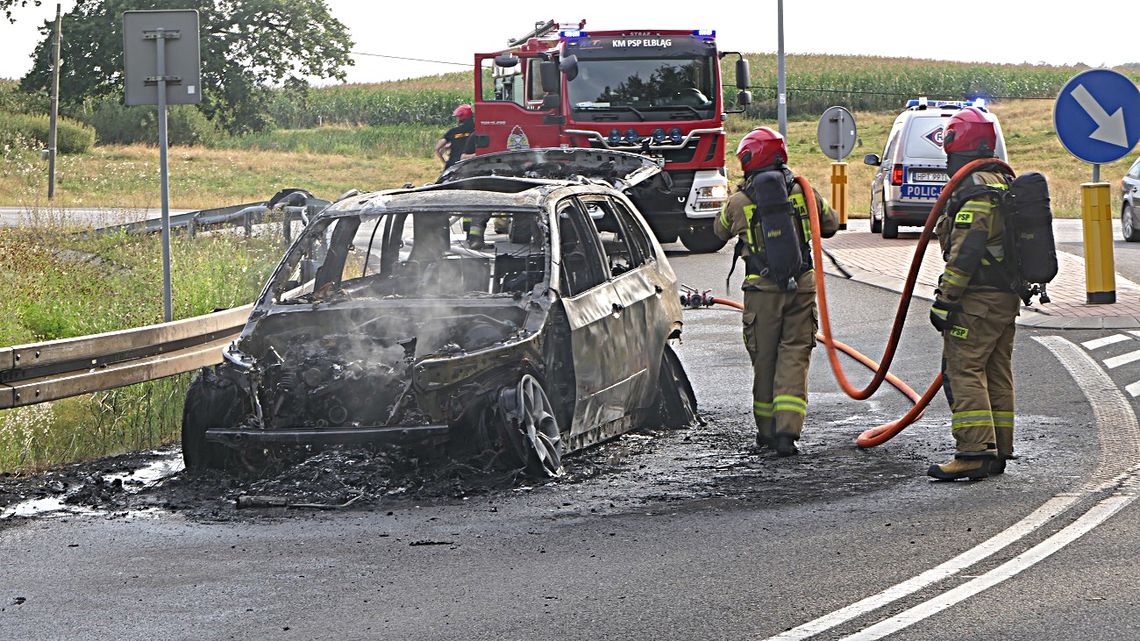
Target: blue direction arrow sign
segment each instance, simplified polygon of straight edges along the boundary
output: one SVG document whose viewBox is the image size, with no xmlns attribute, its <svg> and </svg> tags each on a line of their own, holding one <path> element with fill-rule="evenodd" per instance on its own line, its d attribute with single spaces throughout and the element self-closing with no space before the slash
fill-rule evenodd
<svg viewBox="0 0 1140 641">
<path fill-rule="evenodd" d="M 1057 97 L 1054 112 L 1054 124 L 1061 142 L 1066 149 L 1076 157 L 1089 163 L 1102 164 L 1117 160 L 1128 154 L 1140 138 L 1140 91 L 1132 80 L 1120 73 L 1106 69 L 1092 69 L 1078 74 L 1068 81 Z"/>
</svg>

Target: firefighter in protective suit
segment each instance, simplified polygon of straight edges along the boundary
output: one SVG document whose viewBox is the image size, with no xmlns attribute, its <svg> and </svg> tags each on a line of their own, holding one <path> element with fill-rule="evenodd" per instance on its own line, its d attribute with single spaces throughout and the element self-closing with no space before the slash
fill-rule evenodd
<svg viewBox="0 0 1140 641">
<path fill-rule="evenodd" d="M 811 232 L 806 198 L 815 198 L 823 237 L 833 236 L 838 228 L 838 217 L 818 191 L 806 195 L 787 166 L 788 154 L 782 135 L 768 127 L 759 127 L 743 136 L 736 153 L 745 177 L 739 189 L 729 198 L 714 224 L 714 231 L 723 241 L 738 235 L 736 253 L 745 260 L 743 331 L 744 341 L 753 365 L 753 412 L 757 429 L 757 446 L 773 448 L 780 457 L 798 453 L 797 444 L 806 417 L 808 372 L 817 329 L 816 294 L 810 245 Z"/>
<path fill-rule="evenodd" d="M 953 193 L 937 223 L 936 230 L 946 264 L 930 313 L 931 324 L 943 335 L 942 383 L 952 413 L 951 430 L 957 449 L 952 461 L 929 466 L 928 475 L 938 480 L 979 479 L 1004 472 L 1005 460 L 1013 458 L 1014 402 L 1012 352 L 1020 300 L 1009 274 L 1014 257 L 1005 255 L 1003 215 L 993 189 L 1007 190 L 1013 177 L 1001 171 L 972 171 Z M 972 160 L 994 156 L 997 138 L 994 124 L 982 111 L 969 106 L 949 118 L 942 139 L 951 177 Z"/>
</svg>

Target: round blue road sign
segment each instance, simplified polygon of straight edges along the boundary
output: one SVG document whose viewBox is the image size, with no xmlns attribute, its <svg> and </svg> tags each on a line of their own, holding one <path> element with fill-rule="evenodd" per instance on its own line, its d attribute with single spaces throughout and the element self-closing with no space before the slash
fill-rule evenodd
<svg viewBox="0 0 1140 641">
<path fill-rule="evenodd" d="M 1061 142 L 1066 149 L 1076 157 L 1089 163 L 1102 164 L 1117 160 L 1128 154 L 1140 138 L 1140 90 L 1132 80 L 1120 73 L 1106 69 L 1092 69 L 1078 74 L 1068 81 L 1057 97 L 1054 110 L 1054 124 Z"/>
</svg>

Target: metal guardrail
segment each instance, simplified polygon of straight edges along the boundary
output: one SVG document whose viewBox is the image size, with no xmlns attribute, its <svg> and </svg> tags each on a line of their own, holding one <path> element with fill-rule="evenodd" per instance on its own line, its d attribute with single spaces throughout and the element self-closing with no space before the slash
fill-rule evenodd
<svg viewBox="0 0 1140 641">
<path fill-rule="evenodd" d="M 253 306 L 247 305 L 202 316 L 138 328 L 11 347 L 0 348 L 0 409 L 13 408 L 135 384 L 189 371 L 221 362 L 223 347 L 238 336 Z"/>
</svg>

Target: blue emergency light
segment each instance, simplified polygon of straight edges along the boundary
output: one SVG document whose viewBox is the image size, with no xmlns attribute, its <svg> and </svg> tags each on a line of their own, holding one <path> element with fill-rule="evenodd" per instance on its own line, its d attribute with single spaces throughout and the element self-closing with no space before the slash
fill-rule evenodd
<svg viewBox="0 0 1140 641">
<path fill-rule="evenodd" d="M 670 130 L 670 139 L 673 144 L 679 144 L 682 139 L 682 135 L 681 131 L 679 127 L 675 127 Z"/>
<path fill-rule="evenodd" d="M 613 127 L 608 135 L 608 140 L 611 145 L 615 145 L 619 143 L 621 138 L 621 133 L 619 129 Z"/>
<path fill-rule="evenodd" d="M 716 31 L 712 29 L 696 29 L 691 33 L 695 36 L 699 37 L 714 38 L 716 34 Z"/>
<path fill-rule="evenodd" d="M 566 39 L 575 39 L 584 37 L 588 36 L 586 32 L 579 30 L 564 30 L 560 32 L 560 37 Z"/>
<path fill-rule="evenodd" d="M 663 128 L 658 127 L 652 131 L 652 136 L 655 143 L 660 144 L 664 141 L 665 137 L 665 132 Z"/>
<path fill-rule="evenodd" d="M 635 129 L 629 128 L 626 133 L 627 139 L 632 142 L 635 142 L 639 140 L 639 135 Z"/>
</svg>

